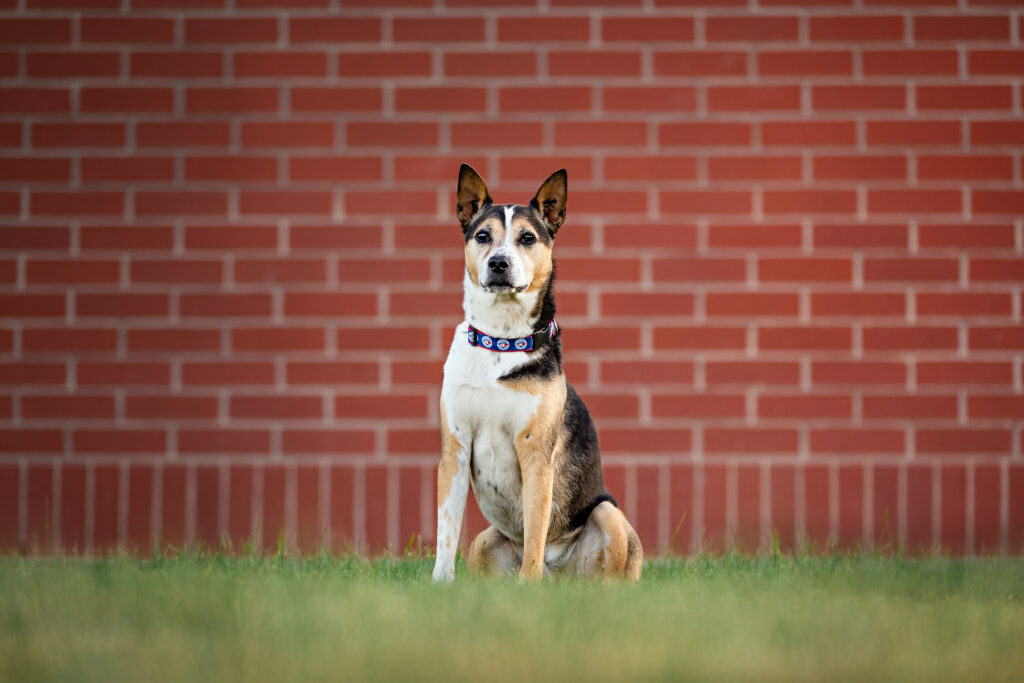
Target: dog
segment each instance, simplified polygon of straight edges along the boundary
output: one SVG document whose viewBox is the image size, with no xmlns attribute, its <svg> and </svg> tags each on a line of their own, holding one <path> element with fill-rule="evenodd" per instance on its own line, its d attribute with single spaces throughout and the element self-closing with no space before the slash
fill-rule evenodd
<svg viewBox="0 0 1024 683">
<path fill-rule="evenodd" d="M 434 581 L 453 581 L 456 550 L 469 488 L 491 526 L 475 537 L 468 550 L 467 565 L 472 574 L 513 574 L 527 582 L 549 574 L 566 573 L 637 581 L 642 571 L 643 553 L 638 536 L 604 485 L 597 432 L 585 405 L 564 376 L 561 358 L 561 338 L 555 318 L 553 242 L 566 217 L 567 173 L 562 168 L 544 182 L 528 205 L 494 205 L 481 175 L 464 163 L 459 172 L 456 213 L 463 231 L 465 260 L 463 307 L 466 319 L 457 327 L 445 364 L 440 404 L 442 455 L 438 471 L 438 524 Z"/>
</svg>

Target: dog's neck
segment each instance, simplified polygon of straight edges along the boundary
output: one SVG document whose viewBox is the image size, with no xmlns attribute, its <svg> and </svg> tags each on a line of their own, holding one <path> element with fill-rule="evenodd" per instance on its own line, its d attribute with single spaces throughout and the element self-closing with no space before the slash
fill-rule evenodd
<svg viewBox="0 0 1024 683">
<path fill-rule="evenodd" d="M 489 335 L 511 338 L 526 337 L 533 333 L 540 322 L 541 308 L 538 304 L 539 299 L 546 288 L 514 294 L 497 294 L 486 292 L 471 281 L 467 272 L 464 277 L 464 294 L 463 305 L 466 321 L 475 328 Z"/>
</svg>

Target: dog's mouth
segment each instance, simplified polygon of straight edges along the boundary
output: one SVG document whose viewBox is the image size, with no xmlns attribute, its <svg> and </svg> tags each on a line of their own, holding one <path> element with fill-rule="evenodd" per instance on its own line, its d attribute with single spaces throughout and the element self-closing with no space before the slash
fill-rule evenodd
<svg viewBox="0 0 1024 683">
<path fill-rule="evenodd" d="M 488 283 L 481 286 L 484 291 L 493 294 L 504 294 L 521 293 L 527 289 L 528 285 L 514 286 L 509 283 Z"/>
</svg>

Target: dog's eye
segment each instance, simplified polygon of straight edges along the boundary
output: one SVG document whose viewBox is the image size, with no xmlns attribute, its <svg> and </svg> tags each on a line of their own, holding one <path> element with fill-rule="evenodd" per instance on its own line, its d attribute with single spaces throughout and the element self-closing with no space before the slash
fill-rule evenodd
<svg viewBox="0 0 1024 683">
<path fill-rule="evenodd" d="M 490 234 L 485 231 L 481 231 L 475 234 L 475 239 L 479 244 L 484 244 L 490 241 Z"/>
<path fill-rule="evenodd" d="M 536 238 L 533 234 L 529 232 L 525 232 L 520 238 L 520 243 L 524 245 L 530 245 L 536 242 Z"/>
</svg>

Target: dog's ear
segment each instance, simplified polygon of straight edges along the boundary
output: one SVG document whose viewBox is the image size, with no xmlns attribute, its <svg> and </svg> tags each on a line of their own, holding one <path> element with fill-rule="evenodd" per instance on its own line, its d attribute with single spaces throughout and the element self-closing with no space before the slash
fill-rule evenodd
<svg viewBox="0 0 1024 683">
<path fill-rule="evenodd" d="M 469 164 L 462 164 L 460 169 L 457 194 L 457 217 L 464 231 L 467 229 L 472 219 L 480 209 L 492 203 L 483 179 Z"/>
<path fill-rule="evenodd" d="M 567 173 L 565 169 L 560 169 L 551 175 L 541 186 L 530 204 L 539 211 L 553 233 L 557 231 L 564 221 L 566 213 L 567 185 Z"/>
</svg>

